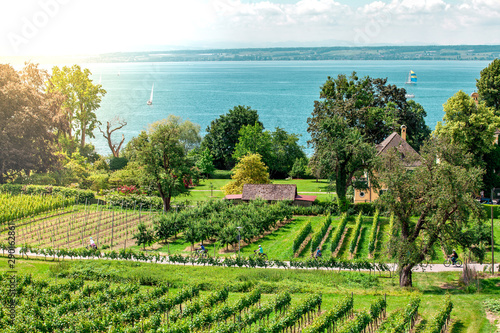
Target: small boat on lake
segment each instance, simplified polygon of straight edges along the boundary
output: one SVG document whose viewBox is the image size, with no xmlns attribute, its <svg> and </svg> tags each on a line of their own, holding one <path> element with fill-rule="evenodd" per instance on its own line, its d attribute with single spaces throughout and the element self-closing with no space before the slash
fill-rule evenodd
<svg viewBox="0 0 500 333">
<path fill-rule="evenodd" d="M 410 99 L 415 97 L 415 95 L 413 94 L 405 94 L 405 98 Z"/>
<path fill-rule="evenodd" d="M 412 70 L 411 69 L 408 75 L 408 81 L 407 79 L 406 84 L 412 85 L 417 84 L 417 77 L 416 73 Z"/>
<path fill-rule="evenodd" d="M 153 103 L 153 96 L 154 84 L 153 82 L 151 93 L 150 98 L 147 102 L 147 105 L 152 105 Z"/>
</svg>

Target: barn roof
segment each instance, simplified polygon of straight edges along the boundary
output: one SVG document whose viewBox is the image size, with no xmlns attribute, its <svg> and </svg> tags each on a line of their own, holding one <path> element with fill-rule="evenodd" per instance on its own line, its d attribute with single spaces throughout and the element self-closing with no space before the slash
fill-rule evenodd
<svg viewBox="0 0 500 333">
<path fill-rule="evenodd" d="M 297 195 L 297 189 L 295 184 L 244 184 L 243 187 L 242 200 L 253 200 L 259 198 L 266 200 L 271 200 L 275 201 L 280 200 L 289 200 L 293 201 Z"/>
</svg>

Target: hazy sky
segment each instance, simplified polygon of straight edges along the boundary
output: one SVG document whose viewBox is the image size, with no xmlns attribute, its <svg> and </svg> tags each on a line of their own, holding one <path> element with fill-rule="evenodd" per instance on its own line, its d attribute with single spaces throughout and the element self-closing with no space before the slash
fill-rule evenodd
<svg viewBox="0 0 500 333">
<path fill-rule="evenodd" d="M 79 54 L 103 53 L 113 51 L 155 50 L 174 48 L 209 48 L 291 46 L 381 45 L 462 44 L 500 44 L 500 0 L 386 0 L 382 1 L 362 0 L 176 0 L 31 0 L 11 1 L 2 0 L 0 4 L 0 55 Z"/>
</svg>

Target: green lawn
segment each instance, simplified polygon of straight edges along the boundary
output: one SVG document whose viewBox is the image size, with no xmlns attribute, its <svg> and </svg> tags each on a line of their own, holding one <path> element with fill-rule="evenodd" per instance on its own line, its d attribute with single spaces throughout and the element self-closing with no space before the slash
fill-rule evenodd
<svg viewBox="0 0 500 333">
<path fill-rule="evenodd" d="M 334 190 L 329 190 L 329 180 L 319 180 L 317 183 L 315 179 L 293 179 L 291 180 L 272 180 L 272 184 L 296 184 L 298 192 L 323 192 L 325 193 L 334 192 Z M 208 179 L 206 180 L 201 180 L 199 185 L 193 188 L 192 191 L 206 190 L 210 190 L 212 185 L 214 190 L 219 190 L 226 184 L 232 180 L 228 179 Z"/>
</svg>

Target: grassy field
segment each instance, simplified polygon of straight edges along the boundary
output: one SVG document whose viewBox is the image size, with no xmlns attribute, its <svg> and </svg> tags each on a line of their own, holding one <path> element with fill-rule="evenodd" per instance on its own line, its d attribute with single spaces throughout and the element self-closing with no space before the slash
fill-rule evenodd
<svg viewBox="0 0 500 333">
<path fill-rule="evenodd" d="M 454 304 L 452 315 L 452 324 L 449 332 L 458 333 L 491 333 L 496 331 L 486 317 L 483 305 L 483 300 L 498 298 L 500 294 L 500 276 L 480 280 L 480 292 L 468 293 L 458 285 L 459 273 L 455 272 L 424 274 L 426 273 L 414 273 L 414 287 L 410 289 L 402 289 L 397 286 L 397 278 L 391 278 L 387 275 L 374 275 L 352 272 L 317 271 L 208 267 L 179 266 L 117 261 L 71 261 L 57 262 L 34 260 L 16 260 L 16 269 L 18 274 L 32 274 L 35 279 L 41 278 L 53 283 L 63 283 L 65 279 L 60 277 L 70 273 L 90 271 L 106 275 L 112 284 L 144 281 L 168 282 L 171 287 L 171 293 L 175 293 L 178 288 L 188 285 L 202 284 L 202 295 L 223 286 L 230 286 L 230 301 L 238 298 L 240 294 L 258 285 L 264 293 L 262 300 L 266 301 L 279 291 L 287 290 L 292 293 L 293 304 L 298 302 L 311 293 L 322 293 L 323 299 L 322 310 L 329 310 L 338 299 L 347 294 L 354 294 L 355 311 L 368 308 L 375 298 L 386 294 L 389 312 L 405 306 L 411 296 L 419 296 L 422 301 L 419 311 L 422 321 L 426 322 L 441 308 L 445 295 L 449 294 Z M 6 272 L 8 268 L 6 258 L 0 258 L 0 272 Z M 141 289 L 151 288 L 144 285 Z"/>
<path fill-rule="evenodd" d="M 297 189 L 299 193 L 310 192 L 323 192 L 327 193 L 330 192 L 334 192 L 334 189 L 331 189 L 329 185 L 329 181 L 324 179 L 318 180 L 318 182 L 314 179 L 292 179 L 288 180 L 272 180 L 272 184 L 293 184 L 297 185 Z M 220 190 L 224 185 L 228 183 L 232 179 L 209 179 L 205 180 L 201 180 L 199 185 L 195 187 L 192 191 L 197 191 L 202 190 L 206 191 L 211 189 L 211 186 L 213 186 L 213 190 Z"/>
</svg>

